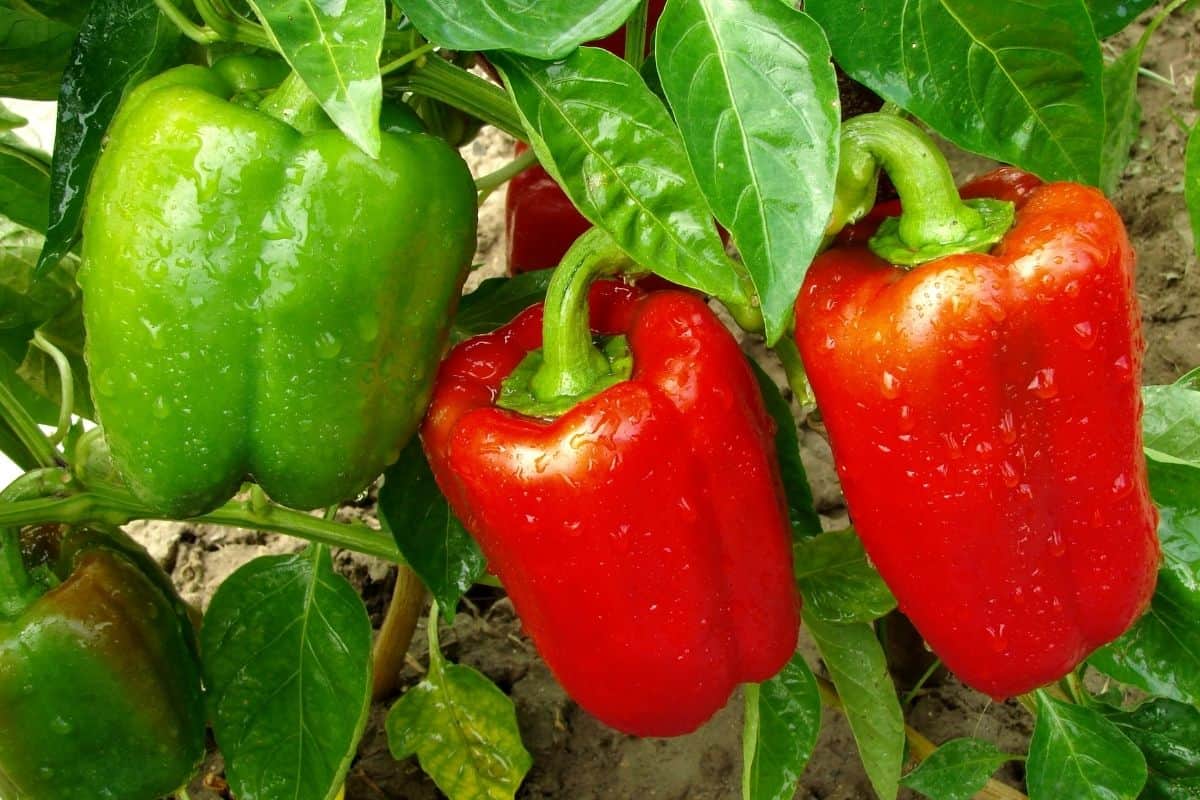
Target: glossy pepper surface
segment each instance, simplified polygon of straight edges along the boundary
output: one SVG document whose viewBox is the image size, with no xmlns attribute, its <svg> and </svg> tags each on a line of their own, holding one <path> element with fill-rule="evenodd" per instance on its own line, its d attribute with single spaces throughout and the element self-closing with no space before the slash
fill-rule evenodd
<svg viewBox="0 0 1200 800">
<path fill-rule="evenodd" d="M 871 557 L 907 614 L 937 654 L 964 682 L 998 699 L 1022 693 L 1061 677 L 1096 648 L 1121 634 L 1148 607 L 1160 558 L 1142 448 L 1139 385 L 1143 345 L 1134 286 L 1134 257 L 1118 213 L 1098 191 L 1074 184 L 1037 185 L 1036 178 L 1009 171 L 986 176 L 963 190 L 964 198 L 987 193 L 1017 205 L 1016 224 L 989 252 L 947 256 L 905 271 L 876 256 L 864 243 L 838 243 L 813 263 L 796 304 L 796 333 L 808 375 L 825 420 L 851 517 Z"/>
<path fill-rule="evenodd" d="M 435 137 L 384 128 L 380 158 L 370 159 L 333 128 L 310 100 L 289 105 L 287 93 L 302 89 L 293 76 L 257 110 L 226 101 L 232 90 L 216 72 L 188 65 L 155 77 L 129 94 L 113 124 L 90 186 L 84 223 L 82 285 L 93 398 L 115 461 L 133 494 L 156 511 L 178 516 L 202 513 L 225 501 L 249 475 L 275 500 L 304 509 L 326 505 L 357 493 L 394 458 L 420 421 L 475 240 L 475 193 L 470 174 L 458 154 Z"/>
<path fill-rule="evenodd" d="M 768 679 L 784 665 L 796 646 L 799 604 L 791 568 L 790 534 L 773 444 L 774 427 L 737 343 L 699 297 L 673 290 L 646 294 L 618 283 L 595 283 L 590 292 L 591 327 L 597 335 L 626 335 L 633 362 L 632 375 L 551 419 L 532 417 L 495 407 L 503 380 L 542 342 L 542 307 L 529 308 L 504 328 L 457 345 L 443 365 L 421 436 L 438 484 L 504 584 L 527 631 L 568 694 L 610 727 L 641 736 L 669 736 L 693 731 L 725 703 L 736 683 Z"/>
<path fill-rule="evenodd" d="M 34 800 L 155 800 L 186 783 L 205 753 L 205 719 L 199 663 L 191 620 L 165 575 L 142 548 L 116 530 L 72 529 L 49 526 L 24 532 L 22 542 L 27 566 L 40 568 L 43 583 L 51 587 L 16 614 L 0 615 L 0 796 Z"/>
</svg>

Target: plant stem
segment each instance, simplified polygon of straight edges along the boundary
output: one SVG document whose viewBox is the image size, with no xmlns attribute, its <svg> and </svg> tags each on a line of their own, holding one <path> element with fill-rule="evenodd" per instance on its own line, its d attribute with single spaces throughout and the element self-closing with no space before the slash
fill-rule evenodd
<svg viewBox="0 0 1200 800">
<path fill-rule="evenodd" d="M 177 27 L 184 36 L 193 41 L 206 46 L 220 40 L 220 35 L 213 29 L 199 26 L 194 23 L 170 0 L 155 0 L 155 3 L 163 14 Z"/>
<path fill-rule="evenodd" d="M 395 585 L 388 608 L 373 650 L 373 675 L 372 696 L 374 700 L 383 700 L 393 695 L 398 687 L 400 673 L 425 601 L 426 591 L 424 584 L 413 570 L 406 565 L 399 565 Z"/>
<path fill-rule="evenodd" d="M 536 154 L 530 149 L 496 170 L 480 177 L 475 182 L 478 193 L 478 206 L 482 204 L 492 192 L 521 172 L 537 163 Z"/>
<path fill-rule="evenodd" d="M 0 381 L 0 416 L 10 427 L 29 453 L 40 466 L 51 467 L 59 463 L 58 454 L 53 445 L 41 430 L 36 421 L 4 383 Z"/>
<path fill-rule="evenodd" d="M 772 348 L 782 364 L 788 384 L 798 404 L 802 406 L 808 406 L 815 405 L 815 398 L 807 378 L 805 369 L 795 342 L 791 336 L 786 334 Z"/>
<path fill-rule="evenodd" d="M 193 0 L 196 10 L 208 26 L 224 40 L 241 42 L 265 49 L 279 50 L 277 46 L 264 28 L 245 19 L 238 15 L 222 0 Z"/>
<path fill-rule="evenodd" d="M 599 277 L 613 275 L 634 265 L 606 232 L 594 227 L 578 239 L 570 248 L 554 272 L 547 290 L 543 321 L 543 362 L 530 383 L 535 398 L 545 401 L 561 397 L 576 397 L 586 394 L 601 377 L 609 374 L 609 362 L 592 343 L 588 298 L 590 285 Z"/>
<path fill-rule="evenodd" d="M 527 135 L 512 103 L 503 90 L 486 80 L 451 64 L 441 57 L 420 60 L 396 77 L 395 87 L 441 101 L 502 130 L 515 138 L 527 140 Z"/>
<path fill-rule="evenodd" d="M 212 512 L 193 518 L 189 521 L 276 532 L 335 547 L 349 549 L 396 563 L 404 563 L 403 558 L 390 537 L 362 526 L 347 525 L 325 520 L 306 513 L 271 503 L 255 508 L 251 501 L 231 501 Z M 46 497 L 9 503 L 0 503 L 0 526 L 19 526 L 43 523 L 81 524 L 91 521 L 122 525 L 132 520 L 161 518 L 131 499 L 119 498 L 112 494 L 101 495 L 88 492 L 59 497 Z"/>
<path fill-rule="evenodd" d="M 912 688 L 901 701 L 902 708 L 910 705 L 929 679 L 942 664 L 941 659 L 935 659 L 926 670 Z"/>
<path fill-rule="evenodd" d="M 402 56 L 380 67 L 380 71 L 381 75 L 386 75 L 422 58 L 428 54 L 433 52 L 435 46 L 431 43 L 425 43 Z"/>
<path fill-rule="evenodd" d="M 74 409 L 74 384 L 71 366 L 66 356 L 39 331 L 35 331 L 32 341 L 33 345 L 48 355 L 55 363 L 60 379 L 60 407 L 57 427 L 55 432 L 50 438 L 51 445 L 55 445 L 64 440 L 69 430 Z"/>
</svg>

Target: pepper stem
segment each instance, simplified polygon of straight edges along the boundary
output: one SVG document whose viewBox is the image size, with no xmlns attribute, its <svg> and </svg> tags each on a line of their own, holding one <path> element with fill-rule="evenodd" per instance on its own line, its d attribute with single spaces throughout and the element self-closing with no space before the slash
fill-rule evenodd
<svg viewBox="0 0 1200 800">
<path fill-rule="evenodd" d="M 863 153 L 869 154 L 888 173 L 900 196 L 903 209 L 900 218 L 886 220 L 869 244 L 876 254 L 895 264 L 914 265 L 956 253 L 985 251 L 1002 238 L 1013 223 L 1013 205 L 1004 201 L 984 199 L 964 202 L 959 196 L 949 165 L 931 138 L 915 125 L 892 114 L 872 113 L 859 116 L 844 123 L 841 138 L 842 160 L 847 163 L 861 162 Z"/>
<path fill-rule="evenodd" d="M 316 97 L 297 73 L 293 71 L 282 81 L 278 87 L 259 104 L 259 110 L 266 114 L 284 122 L 303 134 L 327 126 L 327 120 Z"/>
</svg>

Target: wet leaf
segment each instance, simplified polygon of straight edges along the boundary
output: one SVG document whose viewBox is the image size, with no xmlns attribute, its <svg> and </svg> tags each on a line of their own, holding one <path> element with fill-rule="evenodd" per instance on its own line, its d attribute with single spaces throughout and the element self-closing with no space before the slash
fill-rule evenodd
<svg viewBox="0 0 1200 800">
<path fill-rule="evenodd" d="M 444 47 L 462 51 L 504 50 L 544 60 L 563 58 L 580 45 L 614 32 L 630 15 L 639 0 L 593 0 L 581 3 L 577 0 L 539 0 L 536 4 L 518 0 L 403 0 L 400 4 L 416 26 L 426 38 Z"/>
<path fill-rule="evenodd" d="M 877 571 L 870 563 L 860 540 L 852 531 L 826 533 L 811 539 L 796 543 L 793 550 L 795 575 L 805 604 L 805 613 L 833 623 L 870 622 L 883 616 L 896 607 L 895 599 Z"/>
<path fill-rule="evenodd" d="M 880 800 L 894 800 L 897 795 L 905 748 L 904 723 L 898 699 L 888 671 L 885 655 L 871 625 L 866 623 L 839 624 L 826 622 L 812 614 L 805 608 L 802 621 L 816 643 L 839 695 L 867 775 Z"/>
<path fill-rule="evenodd" d="M 1158 462 L 1184 464 L 1200 469 L 1200 367 L 1183 376 L 1173 384 L 1161 386 L 1146 386 L 1142 391 L 1145 408 L 1142 420 L 1145 450 L 1148 457 Z"/>
<path fill-rule="evenodd" d="M 610 235 L 634 261 L 671 281 L 736 303 L 748 302 L 736 268 L 728 259 L 686 156 L 681 138 L 661 101 L 649 91 L 638 72 L 618 57 L 597 48 L 583 47 L 561 62 L 547 63 L 498 53 L 492 58 L 512 94 L 538 160 L 587 219 Z"/>
<path fill-rule="evenodd" d="M 1156 698 L 1142 704 L 1130 711 L 1102 708 L 1101 712 L 1112 722 L 1141 750 L 1146 759 L 1149 775 L 1147 785 L 1141 796 L 1142 800 L 1193 800 L 1200 785 L 1200 710 L 1194 706 L 1163 698 Z"/>
<path fill-rule="evenodd" d="M 1102 38 L 1107 38 L 1119 32 L 1136 20 L 1141 13 L 1156 4 L 1159 0 L 1085 0 L 1098 36 Z"/>
<path fill-rule="evenodd" d="M 776 677 L 761 684 L 749 684 L 744 687 L 745 713 L 742 738 L 743 746 L 742 800 L 791 800 L 813 750 L 821 727 L 821 701 L 815 678 L 801 655 L 796 653 Z"/>
<path fill-rule="evenodd" d="M 1028 756 L 1026 777 L 1030 800 L 1061 800 L 1068 798 L 1084 800 L 1135 800 L 1147 780 L 1146 762 L 1136 745 L 1115 725 L 1095 710 L 1056 700 L 1039 690 L 1036 694 L 1037 716 Z"/>
<path fill-rule="evenodd" d="M 402 555 L 451 618 L 461 596 L 484 572 L 487 562 L 477 545 L 454 515 L 436 484 L 418 439 L 414 437 L 402 452 L 400 458 L 386 471 L 384 484 L 379 493 L 379 513 L 381 525 L 392 534 Z"/>
<path fill-rule="evenodd" d="M 658 73 L 701 188 L 718 221 L 730 231 L 759 296 L 769 344 L 783 334 L 806 271 L 821 242 L 832 207 L 837 168 L 840 124 L 837 82 L 824 32 L 808 15 L 783 3 L 745 0 L 671 0 L 658 23 L 655 52 Z"/>
<path fill-rule="evenodd" d="M 853 78 L 913 114 L 959 147 L 1019 166 L 1048 180 L 1069 180 L 1098 185 L 1102 178 L 1101 157 L 1106 129 L 1100 46 L 1082 0 L 1023 0 L 1019 14 L 1008 3 L 981 0 L 861 0 L 849 14 L 843 0 L 808 0 L 804 8 L 825 28 L 838 64 Z"/>
<path fill-rule="evenodd" d="M 934 800 L 971 800 L 987 783 L 993 773 L 1004 763 L 1018 757 L 1005 753 L 989 742 L 972 738 L 961 738 L 947 741 L 900 781 L 902 785 Z"/>
<path fill-rule="evenodd" d="M 249 4 L 277 42 L 285 59 L 312 92 L 332 121 L 356 145 L 370 156 L 377 157 L 381 146 L 378 120 L 382 103 L 382 85 L 378 67 L 386 21 L 384 3 L 373 0 L 343 0 L 333 3 L 316 0 L 248 0 Z"/>
<path fill-rule="evenodd" d="M 776 423 L 775 447 L 786 496 L 794 539 L 805 539 L 821 533 L 821 521 L 815 509 L 811 488 L 801 459 L 796 424 L 788 404 L 775 383 L 754 360 L 747 358 L 757 381 L 768 413 Z"/>
<path fill-rule="evenodd" d="M 370 703 L 371 671 L 371 624 L 358 594 L 344 578 L 334 572 L 327 548 L 314 545 L 301 554 L 259 557 L 240 568 L 220 585 L 204 618 L 201 637 L 206 687 L 215 736 L 224 756 L 227 780 L 239 800 L 272 800 L 285 796 L 297 800 L 329 800 L 339 792 L 363 731 Z"/>
<path fill-rule="evenodd" d="M 390 749 L 394 758 L 401 759 L 416 755 L 422 768 L 451 800 L 512 800 L 533 760 L 522 744 L 512 701 L 481 673 L 470 667 L 446 662 L 439 649 L 437 630 L 437 605 L 429 617 L 430 665 L 426 676 L 419 684 L 408 690 L 392 708 L 387 716 L 386 729 Z"/>
</svg>

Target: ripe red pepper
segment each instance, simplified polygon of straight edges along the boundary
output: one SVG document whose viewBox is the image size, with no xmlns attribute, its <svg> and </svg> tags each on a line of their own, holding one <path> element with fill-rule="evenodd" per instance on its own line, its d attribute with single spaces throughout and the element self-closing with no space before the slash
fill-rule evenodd
<svg viewBox="0 0 1200 800">
<path fill-rule="evenodd" d="M 648 293 L 614 282 L 593 284 L 590 294 L 590 326 L 595 335 L 626 335 L 633 372 L 549 420 L 496 407 L 505 383 L 543 342 L 543 307 L 534 305 L 498 331 L 460 343 L 443 363 L 421 435 L 435 478 L 464 526 L 477 539 L 539 651 L 569 694 L 584 708 L 610 726 L 638 736 L 670 736 L 691 732 L 724 705 L 737 683 L 766 680 L 782 668 L 796 647 L 799 602 L 792 573 L 789 526 L 773 444 L 774 428 L 739 346 L 701 298 L 684 291 Z"/>
<path fill-rule="evenodd" d="M 539 165 L 535 164 L 512 178 L 508 184 L 505 202 L 505 218 L 508 272 L 512 275 L 555 267 L 573 243 L 591 227 L 591 223 L 581 215 L 554 179 Z M 524 143 L 517 142 L 513 156 L 518 156 L 528 149 Z"/>
<path fill-rule="evenodd" d="M 1031 176 L 1011 171 L 988 175 L 963 190 L 964 197 L 990 192 L 1016 206 L 1016 223 L 990 251 L 942 256 L 907 271 L 871 252 L 859 230 L 814 261 L 796 304 L 796 337 L 828 432 L 851 518 L 869 554 L 906 613 L 937 654 L 964 682 L 996 698 L 1020 694 L 1067 674 L 1094 649 L 1120 635 L 1148 607 L 1160 555 L 1142 448 L 1139 384 L 1143 345 L 1133 277 L 1134 257 L 1118 214 L 1097 190 L 1066 183 L 1039 186 Z"/>
</svg>

